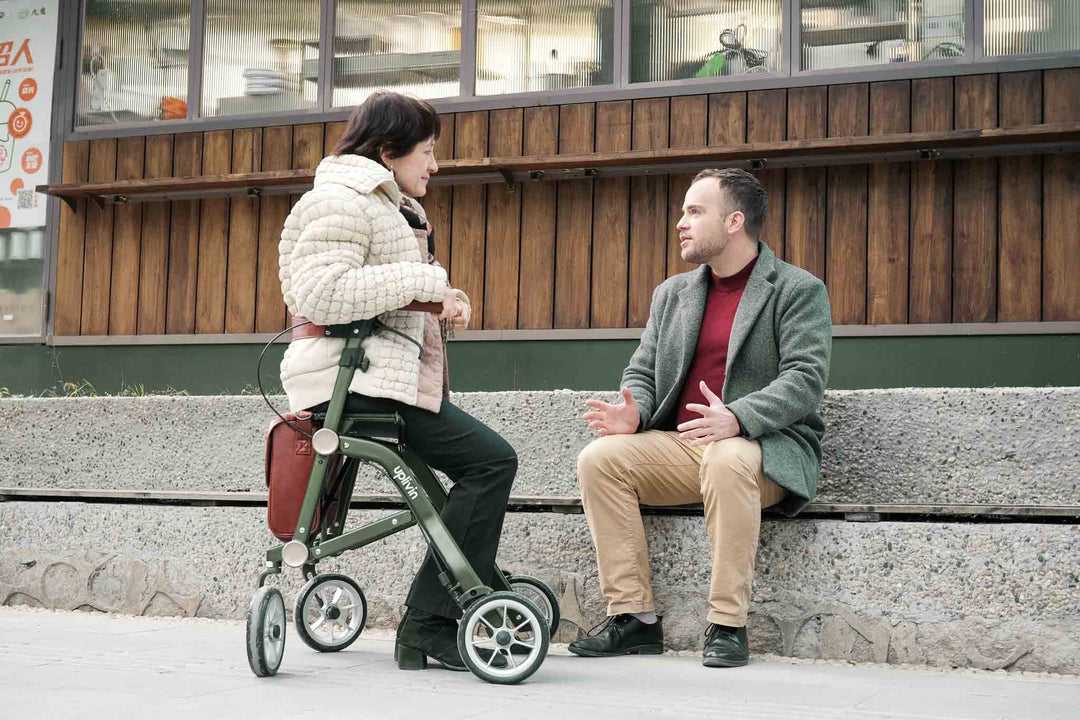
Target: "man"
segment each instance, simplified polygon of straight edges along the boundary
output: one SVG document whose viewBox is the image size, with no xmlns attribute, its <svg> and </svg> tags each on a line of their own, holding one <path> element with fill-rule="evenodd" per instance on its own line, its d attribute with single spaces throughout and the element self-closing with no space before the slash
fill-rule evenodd
<svg viewBox="0 0 1080 720">
<path fill-rule="evenodd" d="M 668 279 L 655 290 L 648 322 L 639 345 L 623 375 L 620 405 L 590 399 L 583 419 L 601 436 L 582 451 L 577 465 L 583 502 L 597 552 L 600 584 L 608 604 L 608 622 L 598 634 L 569 644 L 573 653 L 593 657 L 663 653 L 663 635 L 650 584 L 648 553 L 639 505 L 669 505 L 703 502 L 712 558 L 712 573 L 703 664 L 710 667 L 746 666 L 750 652 L 745 630 L 762 508 L 775 506 L 793 516 L 816 494 L 825 424 L 817 412 L 827 381 L 831 340 L 831 316 L 825 284 L 809 273 L 779 260 L 758 237 L 767 212 L 767 195 L 757 179 L 743 170 L 702 170 L 687 191 L 678 229 L 682 258 L 703 267 Z"/>
</svg>

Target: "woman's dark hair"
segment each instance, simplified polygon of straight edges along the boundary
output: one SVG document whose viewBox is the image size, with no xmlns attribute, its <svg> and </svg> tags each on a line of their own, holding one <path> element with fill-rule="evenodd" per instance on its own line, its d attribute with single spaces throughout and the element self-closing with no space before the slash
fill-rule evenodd
<svg viewBox="0 0 1080 720">
<path fill-rule="evenodd" d="M 386 151 L 391 158 L 401 157 L 409 153 L 415 145 L 433 136 L 438 139 L 441 129 L 439 116 L 432 106 L 425 101 L 405 95 L 388 91 L 379 91 L 374 93 L 352 112 L 342 136 L 331 153 L 336 156 L 351 154 L 363 156 L 382 164 L 381 152 Z"/>
</svg>

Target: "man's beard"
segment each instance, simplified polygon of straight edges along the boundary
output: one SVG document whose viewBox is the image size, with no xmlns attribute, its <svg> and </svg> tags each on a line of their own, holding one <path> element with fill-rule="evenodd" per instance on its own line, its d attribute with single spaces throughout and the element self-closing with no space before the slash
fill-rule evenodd
<svg viewBox="0 0 1080 720">
<path fill-rule="evenodd" d="M 692 242 L 687 250 L 687 254 L 683 255 L 684 261 L 697 264 L 704 264 L 719 254 L 725 247 L 721 240 L 712 239 L 696 242 Z"/>
</svg>

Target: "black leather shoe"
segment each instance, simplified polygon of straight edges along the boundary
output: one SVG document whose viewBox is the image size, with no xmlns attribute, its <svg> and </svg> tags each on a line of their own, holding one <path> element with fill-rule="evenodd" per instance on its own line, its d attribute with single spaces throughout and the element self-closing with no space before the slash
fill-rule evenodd
<svg viewBox="0 0 1080 720">
<path fill-rule="evenodd" d="M 604 657 L 637 654 L 663 654 L 663 642 L 662 618 L 658 618 L 656 623 L 646 624 L 629 614 L 619 614 L 608 618 L 596 634 L 570 643 L 568 647 L 569 651 L 580 656 L 593 657 Z"/>
<path fill-rule="evenodd" d="M 703 652 L 703 665 L 707 667 L 737 667 L 746 666 L 749 661 L 749 651 L 748 640 L 745 627 L 734 628 L 711 623 L 706 630 L 705 646 Z"/>
<path fill-rule="evenodd" d="M 395 660 L 401 670 L 417 670 L 426 669 L 428 657 L 437 661 L 446 669 L 463 672 L 467 669 L 460 655 L 457 644 L 457 624 L 455 620 L 412 608 L 408 608 L 397 629 L 395 649 Z"/>
</svg>

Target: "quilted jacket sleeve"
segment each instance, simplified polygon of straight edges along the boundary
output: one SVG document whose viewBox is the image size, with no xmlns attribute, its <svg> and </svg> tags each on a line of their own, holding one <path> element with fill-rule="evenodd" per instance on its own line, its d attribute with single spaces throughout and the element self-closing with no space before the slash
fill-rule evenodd
<svg viewBox="0 0 1080 720">
<path fill-rule="evenodd" d="M 385 312 L 403 307 L 413 301 L 440 302 L 447 290 L 447 275 L 443 268 L 421 262 L 405 261 L 371 265 L 367 261 L 374 243 L 395 242 L 393 233 L 368 211 L 372 201 L 362 197 L 358 203 L 355 196 L 348 201 L 337 197 L 324 198 L 307 205 L 299 217 L 290 216 L 283 233 L 282 249 L 289 252 L 289 276 L 285 301 L 294 306 L 295 312 L 320 325 L 339 324 L 374 317 Z M 296 238 L 289 248 L 290 235 Z M 416 242 L 410 236 L 408 243 Z"/>
</svg>

